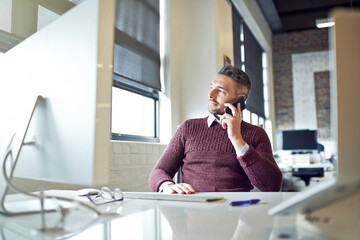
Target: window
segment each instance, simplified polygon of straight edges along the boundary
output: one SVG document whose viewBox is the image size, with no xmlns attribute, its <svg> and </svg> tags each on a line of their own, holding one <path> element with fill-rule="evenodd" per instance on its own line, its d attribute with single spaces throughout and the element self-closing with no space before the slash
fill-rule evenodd
<svg viewBox="0 0 360 240">
<path fill-rule="evenodd" d="M 137 141 L 156 141 L 157 131 L 157 120 L 156 118 L 158 110 L 158 98 L 148 97 L 141 94 L 130 91 L 117 87 L 113 87 L 112 94 L 112 138 L 115 140 L 119 139 L 119 140 L 123 139 Z"/>
<path fill-rule="evenodd" d="M 159 0 L 116 0 L 116 7 L 115 33 L 114 62 L 112 112 L 112 139 L 116 140 L 147 141 L 158 142 L 158 94 L 161 90 L 160 77 L 160 57 L 159 50 L 160 46 L 159 37 L 160 20 L 159 13 Z"/>
<path fill-rule="evenodd" d="M 235 7 L 232 5 L 233 23 L 234 56 L 234 65 L 247 73 L 252 82 L 252 89 L 249 98 L 246 102 L 246 108 L 242 114 L 243 120 L 252 124 L 262 126 L 266 131 L 270 139 L 272 139 L 272 124 L 270 118 L 270 104 L 268 90 L 269 92 L 268 77 L 268 71 L 267 56 L 252 33 Z"/>
<path fill-rule="evenodd" d="M 265 119 L 264 117 L 261 123 L 266 131 L 270 140 L 274 139 L 273 138 L 273 129 L 272 122 L 270 119 L 270 103 L 269 92 L 270 86 L 269 88 L 268 74 L 269 70 L 268 67 L 268 63 L 267 59 L 268 55 L 264 52 L 262 56 L 263 76 L 263 82 L 264 102 L 264 109 Z"/>
</svg>

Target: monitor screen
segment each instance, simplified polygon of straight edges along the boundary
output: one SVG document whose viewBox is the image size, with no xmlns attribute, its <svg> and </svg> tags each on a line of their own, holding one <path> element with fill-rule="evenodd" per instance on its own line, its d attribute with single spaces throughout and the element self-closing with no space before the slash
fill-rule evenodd
<svg viewBox="0 0 360 240">
<path fill-rule="evenodd" d="M 5 150 L 13 133 L 17 133 L 11 147 L 15 151 L 19 148 L 19 141 L 23 133 L 23 127 L 26 125 L 38 95 L 44 96 L 45 101 L 38 105 L 35 110 L 24 142 L 35 142 L 35 145 L 29 145 L 23 146 L 14 172 L 15 177 L 86 186 L 100 186 L 109 184 L 110 140 L 111 99 L 113 60 L 115 1 L 88 0 L 78 5 L 4 54 L 1 60 L 0 85 L 0 104 L 1 116 L 0 133 L 0 164 L 2 165 Z M 5 182 L 0 178 L 0 195 L 4 192 Z"/>
<path fill-rule="evenodd" d="M 312 150 L 317 149 L 317 131 L 315 130 L 307 130 L 303 129 L 305 130 L 290 130 L 282 131 L 282 149 L 285 150 Z"/>
</svg>

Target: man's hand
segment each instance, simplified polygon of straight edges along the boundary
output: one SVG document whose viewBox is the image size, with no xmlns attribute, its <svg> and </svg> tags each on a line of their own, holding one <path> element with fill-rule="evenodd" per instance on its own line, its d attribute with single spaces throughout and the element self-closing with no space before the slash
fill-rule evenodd
<svg viewBox="0 0 360 240">
<path fill-rule="evenodd" d="M 192 194 L 196 192 L 193 187 L 189 184 L 185 183 L 180 183 L 178 184 L 170 184 L 164 187 L 163 189 L 163 193 L 170 194 Z"/>
<path fill-rule="evenodd" d="M 230 108 L 232 112 L 232 115 L 227 113 L 223 114 L 220 118 L 220 122 L 221 126 L 225 129 L 227 129 L 228 135 L 228 136 L 236 151 L 236 152 L 240 152 L 244 146 L 245 142 L 242 137 L 241 132 L 241 107 L 239 102 L 236 109 L 232 104 L 228 103 L 224 103 L 225 106 Z"/>
</svg>

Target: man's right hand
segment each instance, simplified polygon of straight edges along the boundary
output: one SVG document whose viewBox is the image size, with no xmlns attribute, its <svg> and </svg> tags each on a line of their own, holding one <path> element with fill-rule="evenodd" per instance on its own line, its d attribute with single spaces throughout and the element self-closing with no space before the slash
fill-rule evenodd
<svg viewBox="0 0 360 240">
<path fill-rule="evenodd" d="M 193 187 L 189 184 L 185 183 L 180 183 L 178 184 L 172 184 L 166 185 L 163 189 L 163 193 L 170 194 L 192 194 L 196 192 Z"/>
</svg>

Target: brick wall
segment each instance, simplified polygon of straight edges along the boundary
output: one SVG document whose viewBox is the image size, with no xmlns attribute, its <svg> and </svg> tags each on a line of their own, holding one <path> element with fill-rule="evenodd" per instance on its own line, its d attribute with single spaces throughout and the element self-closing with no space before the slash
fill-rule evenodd
<svg viewBox="0 0 360 240">
<path fill-rule="evenodd" d="M 293 96 L 292 67 L 291 56 L 292 54 L 305 53 L 319 51 L 325 51 L 329 49 L 328 38 L 328 29 L 317 29 L 311 30 L 277 34 L 273 35 L 273 55 L 274 77 L 275 104 L 276 118 L 276 129 L 281 130 L 290 129 L 294 129 L 294 115 Z M 329 92 L 329 86 L 328 84 L 329 74 L 324 73 L 316 74 L 315 75 L 315 81 L 319 80 L 322 82 L 314 85 L 320 89 L 314 91 L 318 94 L 316 94 L 317 120 L 320 131 L 322 137 L 327 137 L 330 131 L 329 124 L 329 116 L 326 112 L 329 104 L 329 100 L 320 96 L 319 91 Z M 322 84 L 326 84 L 323 86 L 319 86 Z"/>
<path fill-rule="evenodd" d="M 112 156 L 110 164 L 110 176 L 111 182 L 110 187 L 120 187 L 124 191 L 150 191 L 148 184 L 148 179 L 149 175 L 162 153 L 167 146 L 162 144 L 129 142 L 111 141 L 112 149 Z"/>
<path fill-rule="evenodd" d="M 318 139 L 328 139 L 331 137 L 330 130 L 330 91 L 329 70 L 324 72 L 318 72 L 314 74 L 315 84 L 316 109 L 317 117 L 318 135 Z"/>
</svg>

